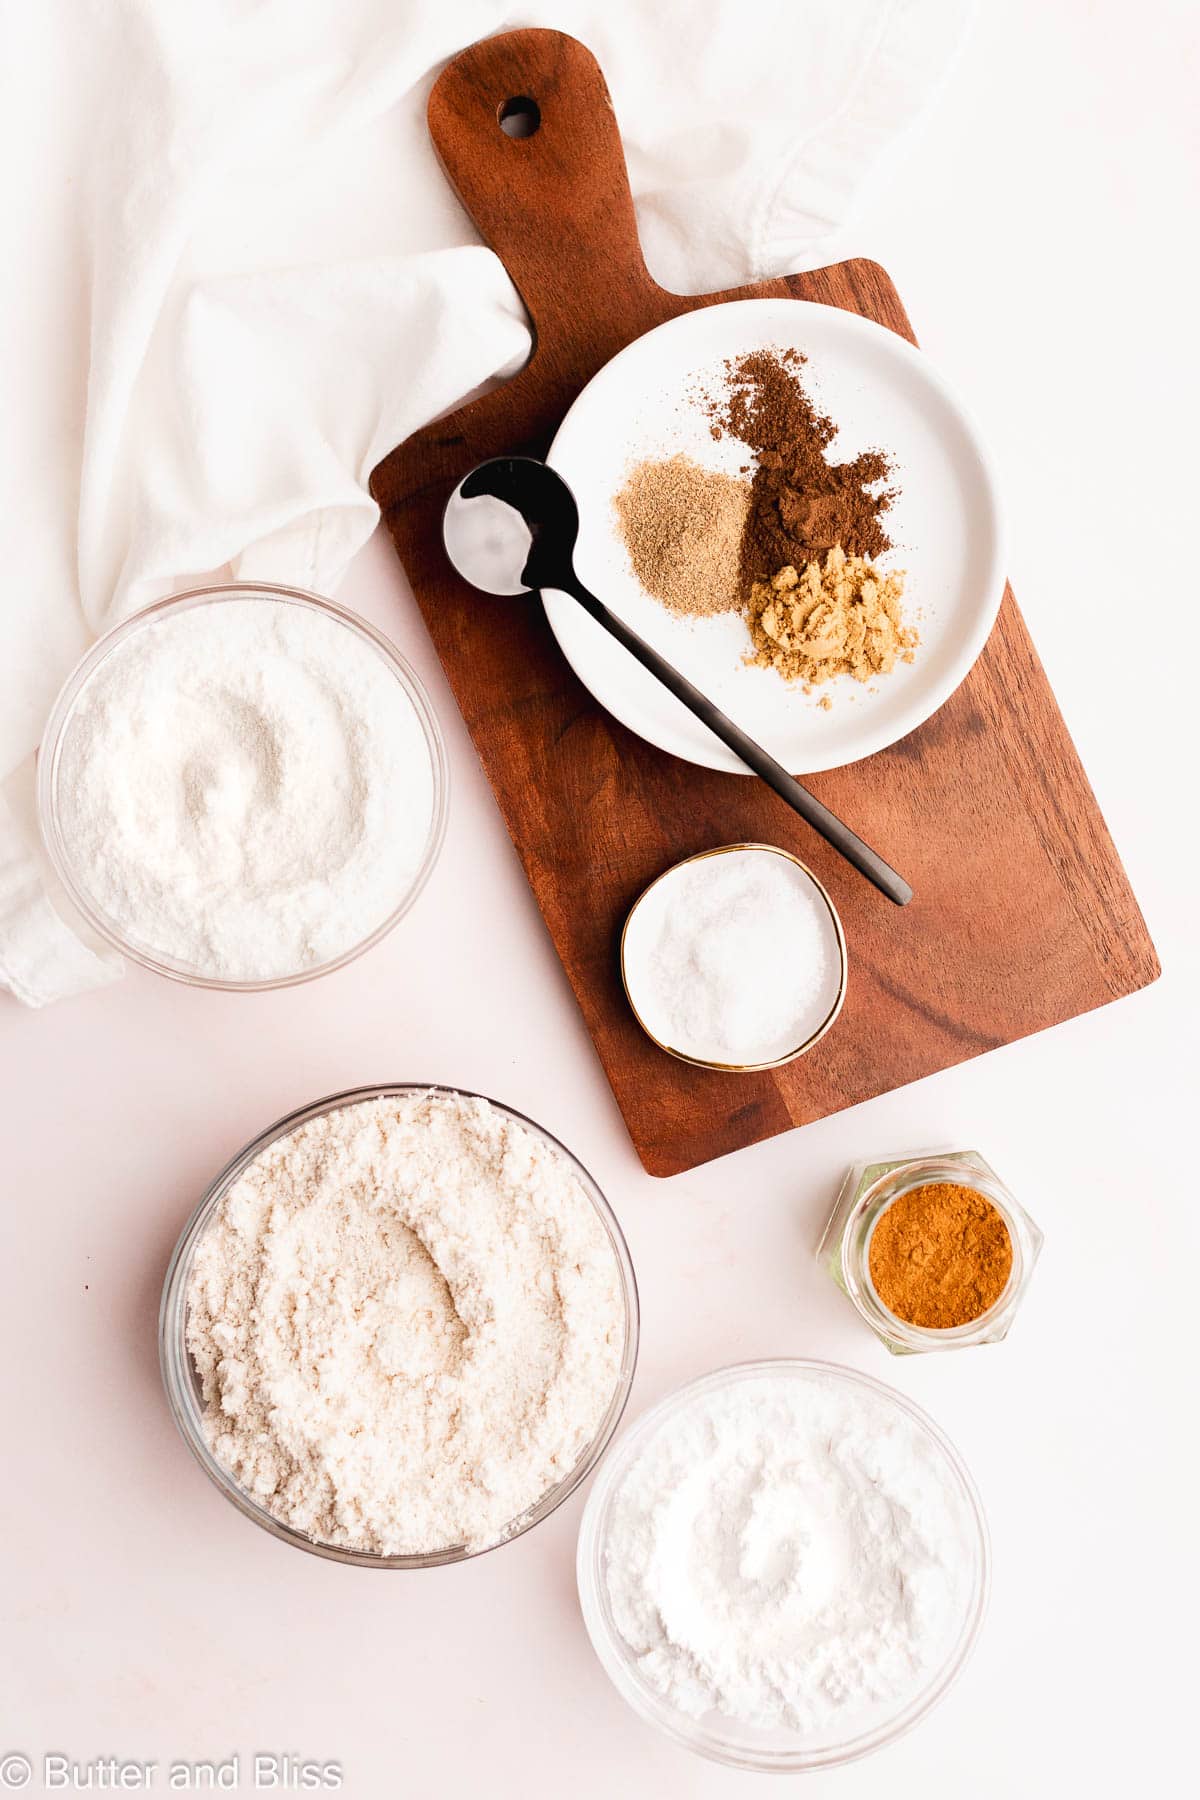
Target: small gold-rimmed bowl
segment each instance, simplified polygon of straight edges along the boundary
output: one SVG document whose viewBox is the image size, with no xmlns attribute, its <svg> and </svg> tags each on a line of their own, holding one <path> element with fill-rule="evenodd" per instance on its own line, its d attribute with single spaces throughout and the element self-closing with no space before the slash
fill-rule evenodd
<svg viewBox="0 0 1200 1800">
<path fill-rule="evenodd" d="M 754 842 L 739 842 L 704 851 L 672 865 L 645 888 L 628 913 L 620 940 L 620 970 L 625 994 L 637 1022 L 653 1043 L 667 1054 L 692 1066 L 733 1073 L 759 1072 L 781 1067 L 807 1053 L 830 1030 L 842 1008 L 847 988 L 847 950 L 843 926 L 830 895 L 813 871 L 799 858 L 777 846 Z M 655 905 L 663 899 L 665 885 L 678 878 L 682 871 L 709 858 L 737 853 L 760 853 L 785 859 L 804 874 L 827 911 L 834 972 L 829 984 L 828 1004 L 815 1028 L 810 1028 L 802 1041 L 782 1053 L 747 1062 L 725 1062 L 702 1057 L 671 1042 L 647 1020 L 654 1010 L 649 996 L 639 988 L 636 966 L 647 947 L 646 940 L 655 923 Z"/>
</svg>

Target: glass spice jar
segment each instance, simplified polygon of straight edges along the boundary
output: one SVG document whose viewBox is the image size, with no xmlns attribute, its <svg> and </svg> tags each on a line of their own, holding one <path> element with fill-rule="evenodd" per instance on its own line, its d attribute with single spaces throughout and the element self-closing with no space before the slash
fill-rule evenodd
<svg viewBox="0 0 1200 1800">
<path fill-rule="evenodd" d="M 855 1164 L 848 1172 L 816 1254 L 859 1313 L 891 1353 L 899 1355 L 946 1350 L 1000 1341 L 1008 1334 L 1044 1241 L 1041 1231 L 978 1151 L 952 1150 Z M 870 1243 L 876 1223 L 894 1201 L 915 1189 L 942 1182 L 972 1189 L 992 1204 L 1008 1227 L 1013 1262 L 1003 1291 L 988 1309 L 962 1326 L 936 1329 L 915 1325 L 899 1317 L 882 1302 L 870 1274 Z"/>
</svg>

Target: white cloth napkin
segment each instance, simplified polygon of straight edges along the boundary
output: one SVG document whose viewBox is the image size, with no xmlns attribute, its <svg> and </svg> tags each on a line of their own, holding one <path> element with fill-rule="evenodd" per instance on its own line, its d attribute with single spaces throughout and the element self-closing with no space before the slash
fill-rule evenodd
<svg viewBox="0 0 1200 1800">
<path fill-rule="evenodd" d="M 648 263 L 666 286 L 695 292 L 823 261 L 866 176 L 916 117 L 947 70 L 971 9 L 958 0 L 567 0 L 512 11 L 494 0 L 67 0 L 1 0 L 6 51 L 0 213 L 10 282 L 1 302 L 6 593 L 0 630 L 0 983 L 34 1006 L 114 978 L 121 959 L 83 941 L 52 901 L 33 826 L 32 759 L 53 696 L 76 658 L 99 632 L 161 594 L 221 571 L 331 592 L 377 520 L 365 483 L 376 461 L 409 432 L 527 354 L 523 314 L 498 260 L 481 247 L 441 175 L 427 139 L 423 109 L 431 81 L 447 58 L 479 36 L 525 24 L 555 25 L 588 43 L 604 68 L 622 128 Z"/>
</svg>

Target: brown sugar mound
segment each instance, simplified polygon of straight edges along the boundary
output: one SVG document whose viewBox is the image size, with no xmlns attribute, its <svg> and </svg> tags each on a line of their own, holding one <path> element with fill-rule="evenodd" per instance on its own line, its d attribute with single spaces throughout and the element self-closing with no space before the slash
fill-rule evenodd
<svg viewBox="0 0 1200 1800">
<path fill-rule="evenodd" d="M 861 683 L 890 672 L 898 661 L 912 662 L 920 633 L 905 621 L 902 605 L 904 572 L 883 572 L 862 555 L 848 555 L 841 546 L 832 548 L 822 562 L 810 561 L 801 573 L 788 564 L 767 581 L 755 581 L 750 592 L 747 616 L 755 651 L 746 660 L 754 666 L 773 669 L 787 681 L 818 685 L 840 675 L 849 675 Z"/>
</svg>

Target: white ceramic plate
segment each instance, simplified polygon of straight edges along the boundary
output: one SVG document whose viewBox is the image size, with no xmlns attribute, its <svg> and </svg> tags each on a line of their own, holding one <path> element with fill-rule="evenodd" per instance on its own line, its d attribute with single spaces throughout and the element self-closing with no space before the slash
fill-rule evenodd
<svg viewBox="0 0 1200 1800">
<path fill-rule="evenodd" d="M 583 582 L 797 775 L 843 765 L 890 746 L 934 713 L 963 680 L 982 649 L 995 620 L 1004 587 L 1003 531 L 992 468 L 972 424 L 928 359 L 897 335 L 857 315 L 826 305 L 790 300 L 748 300 L 704 308 L 677 318 L 639 338 L 607 364 L 581 393 L 557 432 L 548 459 L 574 489 L 582 517 L 576 567 Z M 887 522 L 895 548 L 886 562 L 907 571 L 907 604 L 923 635 L 915 660 L 868 687 L 845 677 L 826 685 L 831 711 L 769 671 L 745 666 L 750 639 L 743 619 L 735 615 L 699 620 L 679 619 L 641 589 L 620 539 L 613 502 L 631 467 L 642 459 L 683 451 L 706 466 L 734 472 L 749 459 L 745 447 L 730 439 L 713 442 L 708 420 L 694 398 L 698 379 L 716 392 L 723 361 L 761 347 L 795 347 L 809 359 L 802 377 L 811 396 L 841 427 L 830 452 L 839 462 L 875 446 L 889 452 L 900 492 Z M 743 764 L 568 597 L 548 591 L 543 600 L 556 639 L 578 676 L 607 710 L 646 741 L 699 765 L 747 773 Z"/>
</svg>

